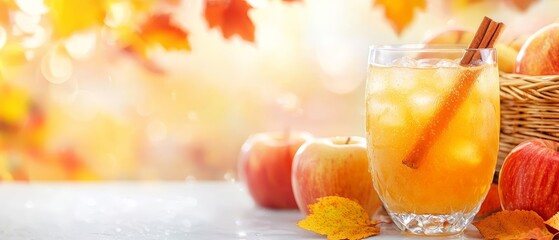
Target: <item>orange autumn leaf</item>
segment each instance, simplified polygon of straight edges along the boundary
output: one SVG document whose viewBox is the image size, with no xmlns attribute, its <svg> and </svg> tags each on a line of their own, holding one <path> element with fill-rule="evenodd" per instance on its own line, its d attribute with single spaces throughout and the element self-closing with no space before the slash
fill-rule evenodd
<svg viewBox="0 0 559 240">
<path fill-rule="evenodd" d="M 416 9 L 421 10 L 426 10 L 426 4 L 425 0 L 377 0 L 373 3 L 375 7 L 379 7 L 384 9 L 384 14 L 386 18 L 391 24 L 396 33 L 400 35 L 405 28 L 409 26 L 415 17 Z"/>
<path fill-rule="evenodd" d="M 121 29 L 122 40 L 129 45 L 129 49 L 146 59 L 148 58 L 148 51 L 153 47 L 160 46 L 166 50 L 190 50 L 190 46 L 187 32 L 182 29 L 171 21 L 171 16 L 168 14 L 160 14 L 151 16 L 137 29 L 132 32 L 128 29 Z"/>
<path fill-rule="evenodd" d="M 173 23 L 171 19 L 170 15 L 166 14 L 152 15 L 141 27 L 138 32 L 138 34 L 143 41 L 147 46 L 151 46 L 156 44 L 160 45 L 167 50 L 190 50 L 190 45 L 187 36 L 187 32 L 182 29 Z"/>
<path fill-rule="evenodd" d="M 360 239 L 379 234 L 380 230 L 370 219 L 370 217 L 360 204 L 352 200 L 346 198 L 335 196 L 322 197 L 314 204 L 309 205 L 310 214 L 304 219 L 298 222 L 297 225 L 302 228 L 322 235 L 326 235 L 329 239 Z"/>
<path fill-rule="evenodd" d="M 508 210 L 499 212 L 473 224 L 480 232 L 485 239 L 552 239 L 553 236 L 547 229 L 542 218 L 534 211 L 516 210 L 512 211 Z"/>
<path fill-rule="evenodd" d="M 558 211 L 555 215 L 546 221 L 545 220 L 545 224 L 546 224 L 551 227 L 557 230 L 559 230 L 559 213 Z"/>
<path fill-rule="evenodd" d="M 49 7 L 49 14 L 53 24 L 55 34 L 59 37 L 67 37 L 78 31 L 84 30 L 93 27 L 103 25 L 106 14 L 105 1 L 77 0 L 45 0 L 45 4 Z"/>
<path fill-rule="evenodd" d="M 248 11 L 252 8 L 245 0 L 207 0 L 205 7 L 205 15 L 209 28 L 214 28 L 219 27 L 224 38 L 228 39 L 235 35 L 239 35 L 243 39 L 250 42 L 254 42 L 254 34 L 255 28 L 252 21 L 248 15 Z"/>
</svg>

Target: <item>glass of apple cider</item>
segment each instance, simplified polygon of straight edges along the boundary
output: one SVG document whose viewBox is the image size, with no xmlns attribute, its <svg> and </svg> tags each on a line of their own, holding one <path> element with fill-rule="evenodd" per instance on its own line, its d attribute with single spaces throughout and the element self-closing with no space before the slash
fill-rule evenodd
<svg viewBox="0 0 559 240">
<path fill-rule="evenodd" d="M 498 150 L 500 121 L 499 90 L 499 81 L 495 50 L 491 48 L 479 49 L 468 49 L 464 46 L 420 45 L 391 45 L 370 47 L 366 94 L 366 124 L 369 164 L 375 188 L 389 214 L 398 228 L 403 232 L 419 235 L 449 235 L 461 233 L 474 218 L 490 187 L 495 169 Z M 460 63 L 466 52 L 472 52 L 478 58 L 467 64 Z"/>
</svg>

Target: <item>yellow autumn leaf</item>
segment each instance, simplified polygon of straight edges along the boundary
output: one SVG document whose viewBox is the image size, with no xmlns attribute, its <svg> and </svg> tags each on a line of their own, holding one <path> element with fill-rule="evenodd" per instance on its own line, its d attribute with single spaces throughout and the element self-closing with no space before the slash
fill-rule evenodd
<svg viewBox="0 0 559 240">
<path fill-rule="evenodd" d="M 373 3 L 375 7 L 379 7 L 384 9 L 384 14 L 386 18 L 391 24 L 396 33 L 400 35 L 403 30 L 410 25 L 413 20 L 415 16 L 416 10 L 426 10 L 426 4 L 425 0 L 377 0 Z"/>
<path fill-rule="evenodd" d="M 473 224 L 480 232 L 485 239 L 552 239 L 553 236 L 547 229 L 542 218 L 534 211 L 516 210 L 512 211 L 508 210 L 499 212 Z"/>
<path fill-rule="evenodd" d="M 59 37 L 67 37 L 78 31 L 84 30 L 96 26 L 101 26 L 104 22 L 106 11 L 106 1 L 102 0 L 95 1 L 89 0 L 45 0 L 45 4 L 49 7 L 49 13 L 54 29 L 55 35 Z"/>
<path fill-rule="evenodd" d="M 559 213 L 558 211 L 555 215 L 546 221 L 545 220 L 545 224 L 546 224 L 551 227 L 557 230 L 559 230 Z"/>
<path fill-rule="evenodd" d="M 326 235 L 328 239 L 360 239 L 379 234 L 380 230 L 370 219 L 370 217 L 360 204 L 352 200 L 346 198 L 335 196 L 330 196 L 319 199 L 315 204 L 309 205 L 310 214 L 304 219 L 298 222 L 297 225 L 302 228 L 322 235 Z"/>
</svg>

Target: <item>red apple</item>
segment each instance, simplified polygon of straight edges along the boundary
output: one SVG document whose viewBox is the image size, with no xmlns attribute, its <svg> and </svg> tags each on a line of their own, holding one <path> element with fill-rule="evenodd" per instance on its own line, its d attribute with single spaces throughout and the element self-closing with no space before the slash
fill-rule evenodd
<svg viewBox="0 0 559 240">
<path fill-rule="evenodd" d="M 499 179 L 499 192 L 503 209 L 510 210 L 516 209 L 531 210 L 536 211 L 543 219 L 548 219 L 559 211 L 559 143 L 548 140 L 532 139 L 524 142 L 515 147 L 504 160 Z"/>
<path fill-rule="evenodd" d="M 529 75 L 559 75 L 559 23 L 553 23 L 537 31 L 528 38 L 522 47 L 517 57 L 516 61 L 515 72 L 517 73 Z"/>
<path fill-rule="evenodd" d="M 261 133 L 253 135 L 246 141 L 242 147 L 239 159 L 238 169 L 240 177 L 245 182 L 252 197 L 258 205 L 269 208 L 297 208 L 292 190 L 291 177 L 291 170 L 293 158 L 296 152 L 301 145 L 312 138 L 310 134 L 305 132 L 281 133 Z"/>
<path fill-rule="evenodd" d="M 294 160 L 292 174 L 293 191 L 299 208 L 303 213 L 308 214 L 308 205 L 316 202 L 317 198 L 336 195 L 358 201 L 371 216 L 381 204 L 380 200 L 377 195 L 373 187 L 372 177 L 369 171 L 366 147 L 366 140 L 361 137 L 351 136 L 348 143 L 348 137 L 328 138 L 315 139 L 304 144 L 297 153 Z"/>
</svg>

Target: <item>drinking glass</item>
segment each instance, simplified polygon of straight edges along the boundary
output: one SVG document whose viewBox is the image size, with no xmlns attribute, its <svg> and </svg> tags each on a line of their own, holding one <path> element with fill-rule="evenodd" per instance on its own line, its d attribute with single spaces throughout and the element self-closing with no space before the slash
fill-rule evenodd
<svg viewBox="0 0 559 240">
<path fill-rule="evenodd" d="M 370 50 L 366 94 L 366 124 L 369 165 L 375 188 L 394 223 L 402 232 L 420 235 L 449 235 L 461 233 L 473 219 L 490 188 L 497 160 L 500 123 L 499 82 L 495 48 L 468 49 L 464 46 L 408 45 L 372 46 Z M 460 62 L 467 52 L 473 57 L 472 62 Z"/>
</svg>

